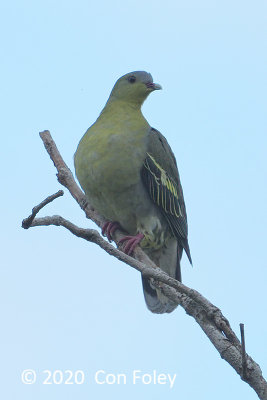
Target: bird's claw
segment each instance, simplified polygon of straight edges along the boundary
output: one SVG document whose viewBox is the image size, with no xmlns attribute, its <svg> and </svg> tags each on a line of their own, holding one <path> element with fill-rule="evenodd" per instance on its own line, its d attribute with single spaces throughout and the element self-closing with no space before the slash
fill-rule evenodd
<svg viewBox="0 0 267 400">
<path fill-rule="evenodd" d="M 135 249 L 137 245 L 141 242 L 144 237 L 144 235 L 140 233 L 135 236 L 126 236 L 119 240 L 118 245 L 125 242 L 127 243 L 123 246 L 123 252 L 127 254 L 127 255 L 131 255 L 132 253 Z"/>
<path fill-rule="evenodd" d="M 102 230 L 102 235 L 107 237 L 110 243 L 112 240 L 112 236 L 115 231 L 120 228 L 120 226 L 118 222 L 110 222 L 108 221 L 103 225 Z"/>
</svg>

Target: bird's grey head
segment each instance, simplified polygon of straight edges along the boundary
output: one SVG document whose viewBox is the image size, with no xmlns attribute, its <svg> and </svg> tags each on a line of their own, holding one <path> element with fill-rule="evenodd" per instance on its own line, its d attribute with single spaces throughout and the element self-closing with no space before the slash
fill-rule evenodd
<svg viewBox="0 0 267 400">
<path fill-rule="evenodd" d="M 141 106 L 146 98 L 152 91 L 162 89 L 162 88 L 159 84 L 153 83 L 153 79 L 150 73 L 143 71 L 135 71 L 126 74 L 119 78 L 115 84 L 112 90 L 110 97 L 136 104 Z"/>
</svg>

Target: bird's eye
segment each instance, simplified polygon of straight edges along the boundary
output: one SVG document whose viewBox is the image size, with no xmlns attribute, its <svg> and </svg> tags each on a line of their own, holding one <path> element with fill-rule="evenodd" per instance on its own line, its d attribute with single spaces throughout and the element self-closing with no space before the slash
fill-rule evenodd
<svg viewBox="0 0 267 400">
<path fill-rule="evenodd" d="M 130 83 L 134 83 L 136 81 L 136 77 L 134 76 L 130 76 L 129 78 L 128 76 L 128 80 Z"/>
</svg>

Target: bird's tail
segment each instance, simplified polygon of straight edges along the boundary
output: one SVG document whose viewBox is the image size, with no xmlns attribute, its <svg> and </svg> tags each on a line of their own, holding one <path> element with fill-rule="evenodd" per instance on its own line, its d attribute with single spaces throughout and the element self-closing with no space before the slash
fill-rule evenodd
<svg viewBox="0 0 267 400">
<path fill-rule="evenodd" d="M 143 291 L 147 307 L 151 312 L 160 314 L 163 313 L 170 313 L 179 305 L 175 302 L 174 302 L 165 296 L 159 289 L 155 288 L 150 278 L 142 276 Z M 179 252 L 181 255 L 182 251 L 178 251 L 177 246 L 177 241 L 175 240 L 167 245 L 166 249 L 160 251 L 160 255 L 155 253 L 149 253 L 149 257 L 164 271 L 169 275 L 177 280 L 181 281 L 180 257 Z"/>
</svg>

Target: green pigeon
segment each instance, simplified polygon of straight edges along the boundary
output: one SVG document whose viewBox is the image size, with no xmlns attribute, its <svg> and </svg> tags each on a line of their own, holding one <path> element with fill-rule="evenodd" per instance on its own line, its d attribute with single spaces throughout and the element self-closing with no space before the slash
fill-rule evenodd
<svg viewBox="0 0 267 400">
<path fill-rule="evenodd" d="M 135 71 L 127 74 L 118 79 L 113 88 L 107 103 L 96 121 L 87 131 L 81 139 L 74 157 L 76 175 L 90 203 L 107 221 L 103 228 L 102 232 L 111 241 L 113 232 L 119 227 L 127 234 L 121 241 L 125 253 L 130 254 L 139 243 L 143 250 L 154 262 L 158 266 L 170 276 L 181 281 L 180 261 L 184 249 L 191 264 L 192 263 L 188 241 L 188 228 L 185 204 L 175 157 L 165 137 L 158 131 L 150 126 L 140 110 L 144 101 L 151 92 L 161 89 L 160 85 L 153 82 L 151 74 L 144 71 Z M 143 288 L 145 299 L 148 309 L 154 313 L 168 313 L 174 310 L 177 305 L 161 293 L 149 278 L 142 277 Z"/>
</svg>

